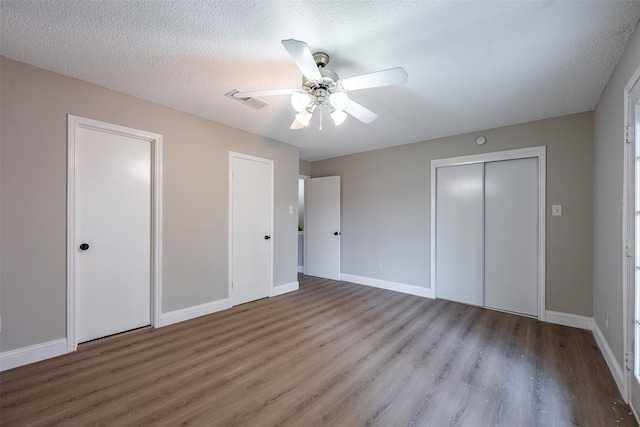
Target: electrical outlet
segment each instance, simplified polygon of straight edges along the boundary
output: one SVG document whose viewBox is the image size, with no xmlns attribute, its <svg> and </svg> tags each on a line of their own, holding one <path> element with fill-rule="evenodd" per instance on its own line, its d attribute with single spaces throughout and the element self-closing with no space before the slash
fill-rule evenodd
<svg viewBox="0 0 640 427">
<path fill-rule="evenodd" d="M 384 270 L 383 269 L 383 267 L 382 263 L 377 263 L 377 269 L 380 271 Z"/>
<path fill-rule="evenodd" d="M 605 327 L 608 328 L 609 324 L 609 315 L 607 310 L 605 310 L 604 313 Z"/>
</svg>

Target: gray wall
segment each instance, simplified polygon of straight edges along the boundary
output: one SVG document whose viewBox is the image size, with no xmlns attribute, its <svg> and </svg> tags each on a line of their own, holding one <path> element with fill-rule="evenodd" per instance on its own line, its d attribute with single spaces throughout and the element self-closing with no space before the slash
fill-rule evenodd
<svg viewBox="0 0 640 427">
<path fill-rule="evenodd" d="M 297 206 L 299 159 L 297 148 L 248 133 L 5 58 L 1 58 L 1 179 L 0 306 L 2 325 L 0 348 L 2 352 L 66 337 L 66 189 L 67 113 L 161 134 L 164 138 L 163 239 L 163 313 L 226 298 L 228 292 L 228 151 L 236 151 L 274 160 L 275 171 L 274 232 L 274 286 L 297 281 L 297 215 L 288 213 L 288 206 Z"/>
<path fill-rule="evenodd" d="M 300 175 L 309 176 L 311 175 L 311 170 L 312 166 L 311 162 L 304 160 L 300 159 L 299 162 L 299 173 Z"/>
<path fill-rule="evenodd" d="M 546 309 L 585 316 L 592 316 L 593 191 L 593 113 L 578 114 L 423 142 L 319 161 L 312 163 L 312 177 L 341 175 L 341 214 L 342 226 L 341 269 L 344 273 L 429 288 L 430 264 L 430 161 L 435 159 L 543 145 L 547 146 L 547 184 Z M 551 204 L 563 204 L 563 217 L 551 217 Z M 480 134 L 487 138 L 487 144 L 479 146 L 474 141 Z M 383 262 L 383 271 L 378 271 L 376 265 Z"/>
<path fill-rule="evenodd" d="M 621 60 L 618 64 L 599 101 L 594 114 L 594 150 L 595 154 L 594 173 L 594 259 L 593 263 L 594 295 L 593 317 L 619 362 L 623 367 L 623 306 L 623 289 L 625 285 L 622 278 L 623 260 L 622 212 L 624 147 L 624 89 L 635 71 L 640 65 L 640 34 L 637 30 L 629 42 Z M 605 328 L 604 317 L 604 310 L 609 311 L 609 327 Z M 599 299 L 600 311 L 596 310 L 595 299 Z"/>
</svg>

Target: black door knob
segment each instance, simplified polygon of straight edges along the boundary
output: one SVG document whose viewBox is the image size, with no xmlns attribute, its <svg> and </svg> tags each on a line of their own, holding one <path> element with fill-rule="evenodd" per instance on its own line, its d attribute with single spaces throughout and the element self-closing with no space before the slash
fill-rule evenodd
<svg viewBox="0 0 640 427">
<path fill-rule="evenodd" d="M 82 243 L 79 247 L 80 250 L 85 251 L 88 249 L 89 249 L 89 244 L 85 243 Z"/>
<path fill-rule="evenodd" d="M 266 235 L 264 236 L 265 240 L 269 240 L 271 237 L 272 236 Z"/>
<path fill-rule="evenodd" d="M 338 231 L 334 232 L 335 237 L 336 236 L 340 235 L 340 232 L 336 232 Z"/>
</svg>

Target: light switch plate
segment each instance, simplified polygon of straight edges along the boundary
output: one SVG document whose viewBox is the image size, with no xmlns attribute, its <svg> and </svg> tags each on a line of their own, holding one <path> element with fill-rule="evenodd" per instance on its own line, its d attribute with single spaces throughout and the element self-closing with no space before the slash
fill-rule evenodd
<svg viewBox="0 0 640 427">
<path fill-rule="evenodd" d="M 289 206 L 289 214 L 293 214 L 294 213 L 294 209 L 293 206 Z"/>
<path fill-rule="evenodd" d="M 562 205 L 552 205 L 552 216 L 562 216 Z"/>
</svg>

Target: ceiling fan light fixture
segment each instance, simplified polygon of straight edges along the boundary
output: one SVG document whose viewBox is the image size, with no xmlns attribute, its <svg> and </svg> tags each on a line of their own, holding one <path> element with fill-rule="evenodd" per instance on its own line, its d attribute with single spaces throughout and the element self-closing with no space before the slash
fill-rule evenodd
<svg viewBox="0 0 640 427">
<path fill-rule="evenodd" d="M 332 119 L 333 119 L 335 125 L 338 126 L 344 122 L 347 116 L 346 112 L 335 109 L 333 110 L 332 110 L 330 114 Z"/>
<path fill-rule="evenodd" d="M 296 116 L 296 120 L 305 127 L 309 125 L 310 120 L 312 116 L 312 114 L 315 109 L 315 105 L 313 105 L 302 109 Z"/>
<path fill-rule="evenodd" d="M 290 127 L 290 129 L 294 130 L 303 129 L 305 126 L 297 120 L 297 118 L 296 117 Z"/>
<path fill-rule="evenodd" d="M 348 95 L 344 92 L 335 92 L 330 95 L 328 100 L 330 105 L 336 110 L 341 112 L 345 109 L 349 101 Z"/>
<path fill-rule="evenodd" d="M 291 99 L 291 103 L 294 109 L 299 112 L 301 111 L 311 103 L 312 99 L 310 95 L 306 93 L 300 92 L 293 92 Z"/>
</svg>

